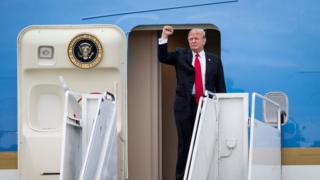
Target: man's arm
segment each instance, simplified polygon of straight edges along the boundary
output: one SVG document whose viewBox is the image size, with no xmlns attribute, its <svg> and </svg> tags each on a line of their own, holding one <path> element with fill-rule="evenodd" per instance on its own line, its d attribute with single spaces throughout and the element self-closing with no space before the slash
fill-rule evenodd
<svg viewBox="0 0 320 180">
<path fill-rule="evenodd" d="M 177 54 L 178 56 L 177 52 L 169 53 L 168 52 L 167 47 L 168 37 L 172 35 L 174 32 L 174 31 L 173 27 L 169 26 L 164 26 L 162 30 L 162 34 L 160 40 L 159 38 L 158 47 L 158 60 L 163 63 L 171 65 L 174 65 L 176 60 Z"/>
</svg>

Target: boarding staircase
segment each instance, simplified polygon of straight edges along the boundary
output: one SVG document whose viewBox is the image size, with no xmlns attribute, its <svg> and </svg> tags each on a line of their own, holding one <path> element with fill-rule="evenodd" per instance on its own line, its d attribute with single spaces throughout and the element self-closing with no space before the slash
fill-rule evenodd
<svg viewBox="0 0 320 180">
<path fill-rule="evenodd" d="M 277 103 L 266 97 L 256 93 L 252 93 L 251 116 L 249 119 L 249 98 L 247 93 L 239 93 L 217 94 L 206 92 L 206 96 L 201 98 L 199 104 L 188 158 L 185 173 L 184 180 L 267 180 L 271 179 L 276 180 L 281 180 L 281 138 L 280 107 Z M 116 99 L 111 93 L 93 94 L 79 93 L 71 91 L 65 87 L 65 105 L 63 139 L 60 180 L 117 180 L 117 147 L 116 143 L 117 137 L 116 130 L 115 109 Z M 257 120 L 255 116 L 256 107 L 255 103 L 257 98 L 274 106 L 277 124 Z"/>
<path fill-rule="evenodd" d="M 248 119 L 248 94 L 244 93 L 214 94 L 207 91 L 207 96 L 201 99 L 198 108 L 187 164 L 185 172 L 184 180 L 236 180 L 240 179 L 247 180 L 281 180 L 281 128 L 280 117 L 281 109 L 279 104 L 268 98 L 257 93 L 252 94 L 251 115 Z M 271 110 L 264 108 L 264 113 L 273 114 L 274 120 L 263 121 L 256 119 L 256 102 L 257 98 L 261 100 L 265 106 L 272 106 Z"/>
<path fill-rule="evenodd" d="M 82 93 L 70 91 L 66 86 L 62 77 L 59 78 L 65 90 L 64 124 L 62 146 L 62 150 L 60 172 L 60 180 L 117 180 L 117 142 L 116 119 L 116 100 L 114 95 L 108 92 L 102 93 Z"/>
</svg>

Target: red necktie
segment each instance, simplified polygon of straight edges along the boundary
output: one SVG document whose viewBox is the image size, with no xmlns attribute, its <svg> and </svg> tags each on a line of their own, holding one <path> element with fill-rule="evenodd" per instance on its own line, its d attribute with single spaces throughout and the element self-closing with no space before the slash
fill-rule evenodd
<svg viewBox="0 0 320 180">
<path fill-rule="evenodd" d="M 202 78 L 201 67 L 199 58 L 199 54 L 197 53 L 195 57 L 194 65 L 195 73 L 195 87 L 196 103 L 198 104 L 200 97 L 203 96 L 203 89 Z"/>
</svg>

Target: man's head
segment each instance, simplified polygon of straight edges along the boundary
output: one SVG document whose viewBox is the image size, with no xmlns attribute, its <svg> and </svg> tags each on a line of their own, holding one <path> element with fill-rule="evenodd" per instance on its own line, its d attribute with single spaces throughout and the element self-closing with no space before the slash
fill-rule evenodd
<svg viewBox="0 0 320 180">
<path fill-rule="evenodd" d="M 193 28 L 195 29 L 191 29 L 188 35 L 188 40 L 190 49 L 195 52 L 198 53 L 204 48 L 206 42 L 205 31 L 203 29 L 197 28 Z"/>
</svg>

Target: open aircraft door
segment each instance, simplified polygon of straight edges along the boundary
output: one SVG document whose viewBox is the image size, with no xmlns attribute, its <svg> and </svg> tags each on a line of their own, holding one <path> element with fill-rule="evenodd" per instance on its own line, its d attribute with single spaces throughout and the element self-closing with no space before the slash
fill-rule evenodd
<svg viewBox="0 0 320 180">
<path fill-rule="evenodd" d="M 95 92 L 104 92 L 108 91 L 114 95 L 116 99 L 116 104 L 118 164 L 118 179 L 125 179 L 127 170 L 127 151 L 126 92 L 125 69 L 126 63 L 126 37 L 121 29 L 112 25 L 70 25 L 66 26 L 31 26 L 24 29 L 20 34 L 18 40 L 18 142 L 18 162 L 19 176 L 20 180 L 58 180 L 60 173 L 60 162 L 62 138 L 64 104 L 65 100 L 64 91 L 59 81 L 59 76 L 62 76 L 68 85 L 73 91 L 85 93 L 89 94 Z"/>
</svg>

